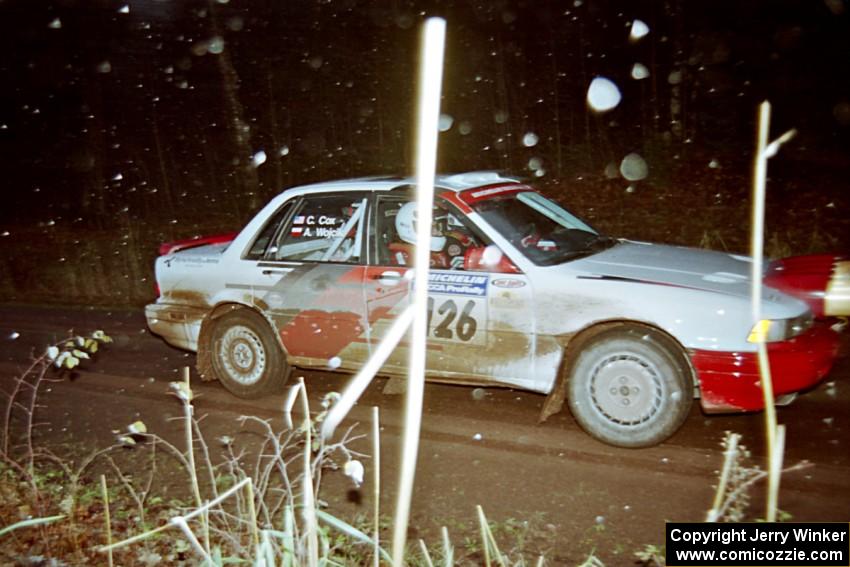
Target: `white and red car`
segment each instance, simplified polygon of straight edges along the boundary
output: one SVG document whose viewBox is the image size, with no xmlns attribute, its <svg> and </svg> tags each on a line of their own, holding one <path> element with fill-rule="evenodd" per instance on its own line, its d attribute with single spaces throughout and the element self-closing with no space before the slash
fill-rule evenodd
<svg viewBox="0 0 850 567">
<path fill-rule="evenodd" d="M 559 410 L 566 399 L 575 418 L 592 436 L 615 445 L 637 447 L 659 443 L 679 429 L 696 396 L 706 412 L 748 411 L 763 408 L 750 308 L 749 258 L 725 253 L 629 241 L 604 236 L 527 184 L 490 171 L 437 177 L 431 259 L 427 377 L 437 381 L 514 387 L 547 394 L 542 419 Z M 237 396 L 254 397 L 281 389 L 293 366 L 356 371 L 366 361 L 410 297 L 410 229 L 416 219 L 412 178 L 365 178 L 297 187 L 277 195 L 240 233 L 164 245 L 155 266 L 160 297 L 145 309 L 149 327 L 169 343 L 198 353 L 198 368 L 204 379 L 216 379 Z M 819 382 L 831 368 L 838 346 L 836 318 L 848 314 L 847 262 L 834 256 L 807 256 L 769 264 L 762 304 L 775 392 L 780 401 Z M 409 347 L 402 342 L 381 370 L 386 375 L 405 374 Z"/>
</svg>

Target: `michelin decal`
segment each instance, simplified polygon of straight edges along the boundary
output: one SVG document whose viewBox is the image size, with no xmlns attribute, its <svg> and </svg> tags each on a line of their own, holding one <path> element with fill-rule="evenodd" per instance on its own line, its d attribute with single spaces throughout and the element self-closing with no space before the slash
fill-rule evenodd
<svg viewBox="0 0 850 567">
<path fill-rule="evenodd" d="M 488 275 L 476 275 L 436 272 L 429 273 L 429 293 L 459 295 L 477 297 L 484 297 L 487 293 Z"/>
</svg>

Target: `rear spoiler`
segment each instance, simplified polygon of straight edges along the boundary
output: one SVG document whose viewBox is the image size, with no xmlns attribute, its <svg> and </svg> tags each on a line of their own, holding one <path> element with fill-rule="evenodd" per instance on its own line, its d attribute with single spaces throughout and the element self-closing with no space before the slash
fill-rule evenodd
<svg viewBox="0 0 850 567">
<path fill-rule="evenodd" d="M 160 256 L 171 254 L 178 251 L 205 245 L 212 244 L 229 243 L 237 236 L 238 232 L 230 232 L 230 233 L 208 236 L 199 236 L 187 239 L 164 243 L 160 245 L 158 251 Z"/>
</svg>

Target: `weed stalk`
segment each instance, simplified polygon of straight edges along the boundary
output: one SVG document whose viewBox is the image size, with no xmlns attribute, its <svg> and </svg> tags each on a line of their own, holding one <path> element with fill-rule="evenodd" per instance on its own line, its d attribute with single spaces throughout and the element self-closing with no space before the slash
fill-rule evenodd
<svg viewBox="0 0 850 567">
<path fill-rule="evenodd" d="M 719 518 L 718 514 L 723 504 L 730 476 L 733 466 L 738 458 L 738 443 L 741 435 L 733 433 L 727 435 L 725 451 L 724 452 L 724 461 L 713 504 L 707 515 L 706 522 L 716 522 Z"/>
<path fill-rule="evenodd" d="M 443 561 L 446 566 L 450 566 L 454 565 L 454 549 L 451 543 L 448 530 L 446 526 L 442 526 L 441 530 L 443 550 Z"/>
<path fill-rule="evenodd" d="M 107 547 L 112 544 L 112 535 L 108 492 L 106 478 L 102 473 L 100 477 L 101 490 L 104 508 L 104 517 Z M 109 549 L 107 557 L 109 567 L 113 567 L 113 554 L 111 549 Z"/>
<path fill-rule="evenodd" d="M 774 156 L 780 147 L 795 135 L 795 130 L 790 130 L 772 142 L 768 142 L 770 126 L 771 104 L 765 100 L 759 107 L 756 154 L 754 166 L 751 252 L 752 258 L 751 293 L 753 324 L 762 327 L 761 311 L 763 276 L 764 230 L 765 201 L 768 159 Z M 773 464 L 778 458 L 781 463 L 781 456 L 776 455 L 777 422 L 772 381 L 766 345 L 766 328 L 757 339 L 758 362 L 764 403 L 765 421 L 767 444 L 767 467 L 769 476 L 766 513 L 766 521 L 775 521 L 778 507 L 778 492 L 779 480 L 776 476 L 779 470 Z"/>
</svg>

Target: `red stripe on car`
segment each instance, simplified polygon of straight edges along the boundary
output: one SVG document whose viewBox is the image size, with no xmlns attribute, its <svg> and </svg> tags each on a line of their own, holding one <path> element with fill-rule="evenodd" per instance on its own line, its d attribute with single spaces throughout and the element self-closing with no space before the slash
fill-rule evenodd
<svg viewBox="0 0 850 567">
<path fill-rule="evenodd" d="M 718 413 L 762 410 L 764 406 L 757 356 L 756 352 L 722 352 L 707 350 L 691 350 L 690 356 L 699 381 L 702 407 L 706 413 Z M 807 332 L 790 340 L 767 344 L 774 394 L 779 396 L 805 390 L 817 384 L 830 370 L 839 347 L 839 336 L 824 322 L 817 323 Z"/>
</svg>

